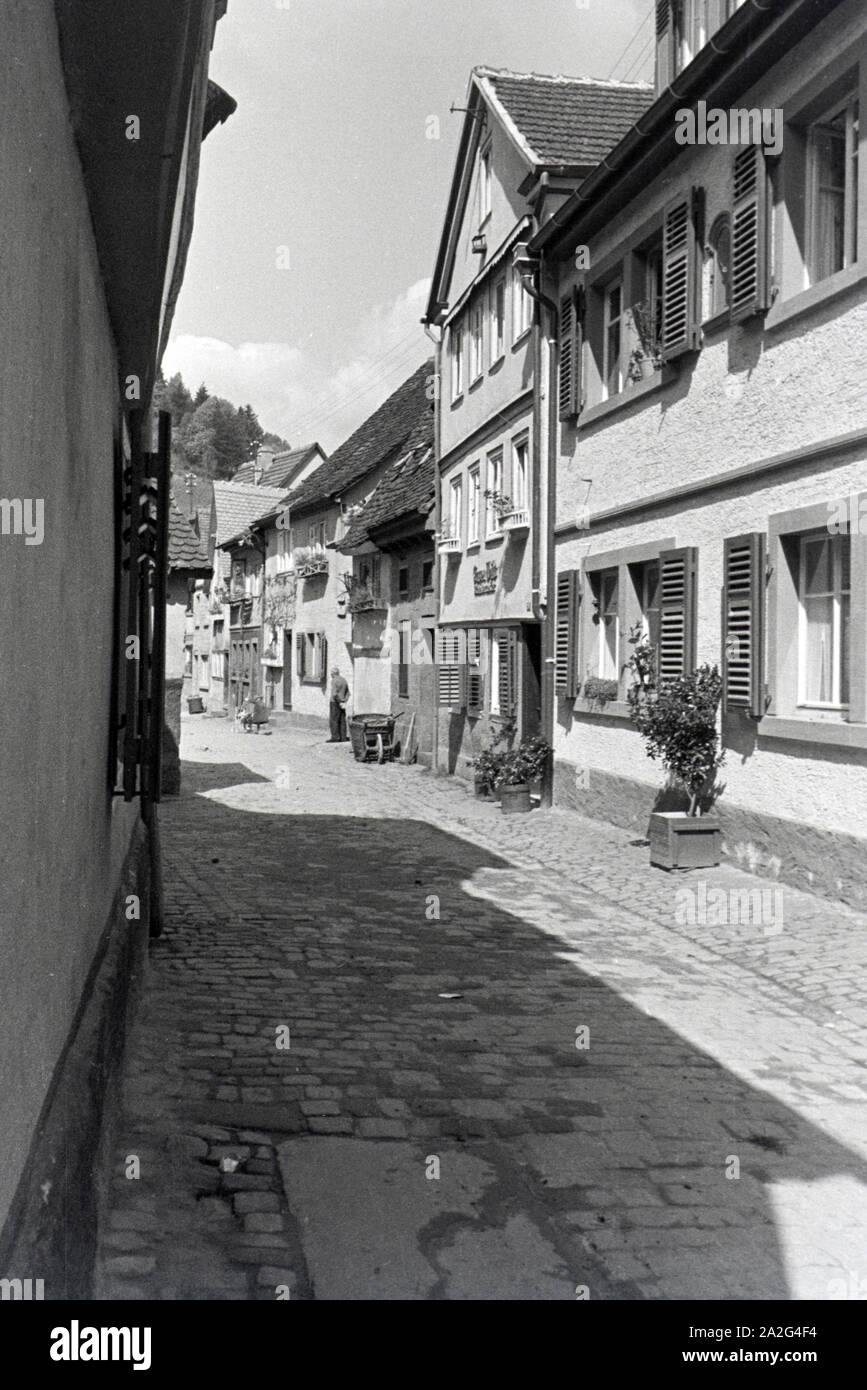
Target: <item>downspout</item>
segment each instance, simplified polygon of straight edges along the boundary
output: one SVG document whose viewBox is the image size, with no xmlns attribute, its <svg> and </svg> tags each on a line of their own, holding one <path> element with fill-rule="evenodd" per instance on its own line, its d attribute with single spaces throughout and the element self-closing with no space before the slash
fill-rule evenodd
<svg viewBox="0 0 867 1390">
<path fill-rule="evenodd" d="M 432 757 L 431 770 L 435 772 L 439 770 L 439 711 L 436 669 L 441 572 L 438 538 L 441 530 L 441 493 L 439 472 L 441 452 L 441 436 L 440 421 L 442 386 L 441 366 L 442 348 L 442 332 L 438 337 L 433 333 L 427 319 L 421 319 L 426 335 L 435 346 L 434 369 L 434 534 L 434 582 L 436 622 L 433 633 L 433 707 L 432 730 Z"/>
<path fill-rule="evenodd" d="M 536 325 L 534 367 L 536 387 L 534 392 L 533 505 L 534 522 L 533 593 L 533 616 L 541 622 L 541 665 L 540 678 L 541 732 L 549 746 L 553 746 L 554 704 L 554 626 L 552 618 L 553 596 L 555 592 L 555 555 L 553 541 L 556 499 L 555 447 L 557 435 L 555 366 L 556 362 L 554 343 L 557 329 L 558 306 L 536 284 L 536 273 L 541 279 L 541 264 L 536 262 L 536 271 L 521 276 L 526 290 L 540 305 L 547 321 L 546 329 L 541 322 Z M 542 784 L 542 806 L 550 807 L 553 800 L 553 756 L 549 758 Z M 544 335 L 547 348 L 547 383 L 543 384 L 542 340 Z M 544 489 L 542 485 L 542 467 L 545 467 Z"/>
</svg>

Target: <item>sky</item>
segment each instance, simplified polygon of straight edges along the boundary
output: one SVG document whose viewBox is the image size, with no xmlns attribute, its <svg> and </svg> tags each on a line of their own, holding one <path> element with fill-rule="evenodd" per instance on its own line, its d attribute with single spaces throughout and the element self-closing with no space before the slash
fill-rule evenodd
<svg viewBox="0 0 867 1390">
<path fill-rule="evenodd" d="M 463 117 L 448 108 L 464 104 L 473 65 L 634 81 L 652 79 L 653 0 L 229 0 L 228 14 L 217 26 L 210 75 L 239 102 L 236 113 L 211 133 L 203 146 L 195 225 L 186 276 L 162 368 L 168 377 L 179 370 L 193 392 L 203 380 L 211 392 L 254 407 L 264 427 L 298 445 L 318 439 L 330 453 L 434 350 L 421 328 Z M 430 139 L 431 115 L 439 118 L 440 139 Z"/>
</svg>

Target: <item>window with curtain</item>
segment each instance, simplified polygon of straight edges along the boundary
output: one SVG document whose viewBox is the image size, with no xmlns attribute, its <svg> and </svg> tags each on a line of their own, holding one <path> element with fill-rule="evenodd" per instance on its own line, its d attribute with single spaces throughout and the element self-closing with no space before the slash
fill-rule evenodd
<svg viewBox="0 0 867 1390">
<path fill-rule="evenodd" d="M 802 536 L 800 542 L 799 587 L 800 614 L 799 653 L 799 703 L 804 706 L 838 708 L 847 705 L 849 699 L 850 558 L 850 538 L 848 534 L 815 533 Z"/>
<path fill-rule="evenodd" d="M 857 203 L 859 111 L 857 98 L 853 95 L 822 119 L 813 124 L 808 131 L 807 193 L 808 201 L 808 277 L 811 284 L 817 283 L 854 263 L 857 257 Z"/>
</svg>

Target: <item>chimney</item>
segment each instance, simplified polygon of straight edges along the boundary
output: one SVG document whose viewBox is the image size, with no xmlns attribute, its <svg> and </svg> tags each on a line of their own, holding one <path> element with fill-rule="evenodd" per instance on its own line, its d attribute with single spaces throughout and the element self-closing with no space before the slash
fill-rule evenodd
<svg viewBox="0 0 867 1390">
<path fill-rule="evenodd" d="M 274 449 L 269 446 L 264 446 L 260 445 L 257 451 L 256 458 L 254 464 L 254 481 L 256 485 L 262 484 L 263 477 L 274 460 Z"/>
</svg>

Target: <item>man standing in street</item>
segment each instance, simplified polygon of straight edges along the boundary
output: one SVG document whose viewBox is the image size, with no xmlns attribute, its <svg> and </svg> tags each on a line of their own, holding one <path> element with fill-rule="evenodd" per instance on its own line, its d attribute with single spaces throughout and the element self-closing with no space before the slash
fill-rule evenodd
<svg viewBox="0 0 867 1390">
<path fill-rule="evenodd" d="M 330 737 L 328 742 L 338 742 L 347 741 L 346 705 L 350 694 L 350 690 L 347 682 L 335 665 L 331 673 L 330 715 Z"/>
</svg>

